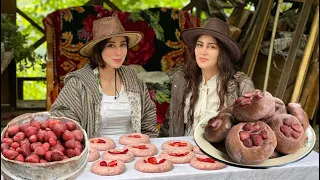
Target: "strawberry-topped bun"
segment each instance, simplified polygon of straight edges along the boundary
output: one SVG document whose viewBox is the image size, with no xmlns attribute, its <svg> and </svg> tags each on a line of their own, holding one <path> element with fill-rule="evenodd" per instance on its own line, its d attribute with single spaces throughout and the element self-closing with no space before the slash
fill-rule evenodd
<svg viewBox="0 0 320 180">
<path fill-rule="evenodd" d="M 108 150 L 103 153 L 102 155 L 102 159 L 106 159 L 117 160 L 127 163 L 128 163 L 134 160 L 134 154 L 127 149 L 111 149 L 113 150 Z"/>
<path fill-rule="evenodd" d="M 173 150 L 163 150 L 159 155 L 159 157 L 167 159 L 171 161 L 175 164 L 181 164 L 190 163 L 190 162 L 195 155 L 196 154 L 192 151 L 184 149 L 177 149 Z"/>
<path fill-rule="evenodd" d="M 171 171 L 173 168 L 173 163 L 170 161 L 166 159 L 152 156 L 153 157 L 144 157 L 136 161 L 135 166 L 136 170 L 141 171 L 139 172 L 154 173 L 158 173 Z"/>
<path fill-rule="evenodd" d="M 142 143 L 138 143 L 136 144 L 129 144 L 124 147 L 124 149 L 129 149 L 129 151 L 133 153 L 135 157 L 140 157 L 153 156 L 157 154 L 158 153 L 158 149 L 152 144 Z"/>
<path fill-rule="evenodd" d="M 90 144 L 90 148 L 93 148 L 99 151 L 105 151 L 110 149 L 114 149 L 116 147 L 115 143 L 112 139 L 105 137 L 97 137 L 95 138 L 89 139 Z"/>
<path fill-rule="evenodd" d="M 162 149 L 165 150 L 184 149 L 186 149 L 192 151 L 193 147 L 193 146 L 190 142 L 182 140 L 169 140 L 165 142 L 162 145 Z"/>
<path fill-rule="evenodd" d="M 125 171 L 126 167 L 125 163 L 121 161 L 115 160 L 98 160 L 94 162 L 91 167 L 91 172 L 95 174 L 96 174 L 103 176 L 112 176 L 121 174 Z"/>
<path fill-rule="evenodd" d="M 149 136 L 141 133 L 130 133 L 132 134 L 127 134 L 120 137 L 119 139 L 119 143 L 123 145 L 131 144 L 142 143 L 150 143 L 150 139 Z"/>
</svg>

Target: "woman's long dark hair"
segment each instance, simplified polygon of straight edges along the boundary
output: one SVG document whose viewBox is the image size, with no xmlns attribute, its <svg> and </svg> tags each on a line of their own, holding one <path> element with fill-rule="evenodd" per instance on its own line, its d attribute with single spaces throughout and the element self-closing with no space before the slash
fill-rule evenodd
<svg viewBox="0 0 320 180">
<path fill-rule="evenodd" d="M 183 93 L 183 99 L 180 105 L 179 109 L 179 113 L 184 113 L 185 104 L 185 100 L 188 94 L 191 93 L 190 102 L 190 108 L 187 114 L 188 118 L 188 125 L 191 126 L 193 125 L 194 112 L 195 106 L 198 100 L 199 96 L 199 85 L 202 79 L 202 73 L 201 69 L 197 64 L 195 57 L 195 46 L 189 49 L 189 52 L 187 57 L 185 66 L 184 71 L 184 77 L 187 81 L 187 86 Z M 235 73 L 235 69 L 230 56 L 226 47 L 220 40 L 216 39 L 220 50 L 219 52 L 217 64 L 219 72 L 217 79 L 218 85 L 217 83 L 217 88 L 219 99 L 219 106 L 218 110 L 222 110 L 224 108 L 225 98 L 227 94 L 227 86 L 228 82 L 232 77 Z"/>
</svg>

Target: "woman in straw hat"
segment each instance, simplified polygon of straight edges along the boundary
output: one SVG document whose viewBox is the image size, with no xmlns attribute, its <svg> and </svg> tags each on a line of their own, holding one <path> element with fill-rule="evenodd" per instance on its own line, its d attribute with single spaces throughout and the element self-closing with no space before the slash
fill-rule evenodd
<svg viewBox="0 0 320 180">
<path fill-rule="evenodd" d="M 193 28 L 184 30 L 181 35 L 183 40 L 188 47 L 190 54 L 182 70 L 177 70 L 173 76 L 172 81 L 172 86 L 171 103 L 161 130 L 164 136 L 175 136 L 192 135 L 197 123 L 206 118 L 215 116 L 223 109 L 234 102 L 240 96 L 246 92 L 255 89 L 252 81 L 242 72 L 236 72 L 234 66 L 234 62 L 239 61 L 241 57 L 241 51 L 237 43 L 230 38 L 230 30 L 227 23 L 217 18 L 210 18 L 203 27 Z"/>
<path fill-rule="evenodd" d="M 93 39 L 80 49 L 80 54 L 90 58 L 90 64 L 85 65 L 82 69 L 69 73 L 65 78 L 65 85 L 52 106 L 50 111 L 53 116 L 66 116 L 79 122 L 86 131 L 89 138 L 101 136 L 112 137 L 117 137 L 129 133 L 142 133 L 147 134 L 152 137 L 158 137 L 158 132 L 156 125 L 156 106 L 150 98 L 146 85 L 138 78 L 134 71 L 128 67 L 122 65 L 128 54 L 128 49 L 139 43 L 143 36 L 141 32 L 125 31 L 117 16 L 103 17 L 93 22 Z"/>
</svg>

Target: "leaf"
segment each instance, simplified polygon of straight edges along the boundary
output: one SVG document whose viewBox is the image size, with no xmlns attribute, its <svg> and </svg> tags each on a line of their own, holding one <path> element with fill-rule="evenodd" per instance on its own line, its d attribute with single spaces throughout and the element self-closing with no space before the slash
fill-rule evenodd
<svg viewBox="0 0 320 180">
<path fill-rule="evenodd" d="M 138 20 L 145 21 L 143 17 L 141 16 L 140 11 L 136 12 L 132 12 L 130 15 L 131 18 L 134 22 Z"/>
<path fill-rule="evenodd" d="M 157 39 L 164 42 L 165 40 L 164 35 L 164 31 L 160 25 L 158 24 L 152 24 L 154 23 L 150 24 L 150 25 L 153 29 L 155 33 Z"/>
<path fill-rule="evenodd" d="M 159 104 L 164 103 L 162 102 L 166 102 L 170 103 L 170 94 L 160 91 L 157 91 L 156 95 L 156 99 Z"/>
</svg>

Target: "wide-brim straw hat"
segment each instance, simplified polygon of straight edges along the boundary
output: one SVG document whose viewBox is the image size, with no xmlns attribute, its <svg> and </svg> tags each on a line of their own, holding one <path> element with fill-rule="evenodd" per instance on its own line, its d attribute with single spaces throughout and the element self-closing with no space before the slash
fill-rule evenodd
<svg viewBox="0 0 320 180">
<path fill-rule="evenodd" d="M 90 41 L 83 46 L 79 51 L 82 56 L 89 57 L 92 55 L 93 51 L 93 47 L 98 43 L 106 39 L 113 37 L 120 36 L 124 36 L 128 37 L 129 41 L 128 42 L 128 47 L 130 48 L 134 46 L 140 42 L 143 37 L 143 33 L 136 31 L 125 31 L 125 30 L 120 21 L 116 15 L 113 15 L 113 16 L 101 18 L 97 20 L 94 21 L 93 26 L 93 40 Z"/>
<path fill-rule="evenodd" d="M 230 38 L 230 30 L 228 24 L 220 19 L 216 18 L 209 18 L 203 27 L 191 28 L 185 30 L 181 32 L 182 39 L 189 48 L 194 48 L 196 43 L 197 38 L 201 35 L 209 35 L 214 37 L 224 43 L 227 48 L 229 53 L 231 56 L 232 60 L 239 61 L 241 58 L 241 50 L 237 42 Z"/>
</svg>

